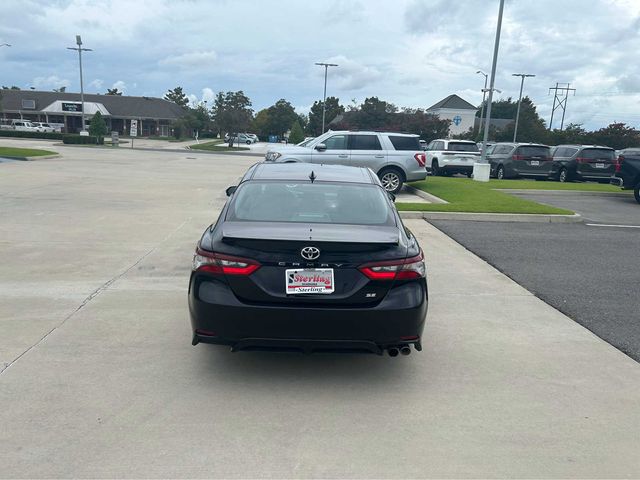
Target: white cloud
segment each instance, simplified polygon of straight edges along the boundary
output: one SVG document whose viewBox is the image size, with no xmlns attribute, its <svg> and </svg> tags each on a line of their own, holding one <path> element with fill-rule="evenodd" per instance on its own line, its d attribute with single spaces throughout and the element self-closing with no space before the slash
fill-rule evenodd
<svg viewBox="0 0 640 480">
<path fill-rule="evenodd" d="M 338 64 L 338 67 L 329 67 L 329 75 L 337 80 L 338 87 L 343 90 L 358 90 L 378 80 L 381 76 L 380 71 L 374 66 L 366 65 L 350 59 L 343 55 L 338 55 L 327 59 L 324 63 Z M 322 75 L 324 75 L 324 69 L 322 69 Z"/>
<path fill-rule="evenodd" d="M 90 88 L 91 87 L 95 87 L 98 90 L 102 90 L 103 88 L 104 83 L 103 80 L 99 79 L 94 79 L 93 81 L 89 83 Z"/>
<path fill-rule="evenodd" d="M 63 79 L 55 75 L 51 75 L 46 77 L 38 77 L 34 78 L 31 84 L 36 89 L 50 89 L 64 87 L 69 87 L 70 83 L 69 79 Z"/>
<path fill-rule="evenodd" d="M 117 89 L 121 92 L 125 92 L 127 88 L 127 87 L 126 83 L 122 80 L 119 80 L 114 83 L 113 84 L 111 88 L 113 89 Z"/>
<path fill-rule="evenodd" d="M 197 68 L 210 66 L 217 58 L 216 51 L 210 50 L 208 51 L 198 51 L 168 56 L 158 62 L 160 66 L 193 67 Z"/>
</svg>

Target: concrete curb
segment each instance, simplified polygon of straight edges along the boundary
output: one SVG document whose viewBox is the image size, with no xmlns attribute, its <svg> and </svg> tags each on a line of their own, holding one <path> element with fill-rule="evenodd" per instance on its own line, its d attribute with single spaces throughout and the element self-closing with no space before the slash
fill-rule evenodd
<svg viewBox="0 0 640 480">
<path fill-rule="evenodd" d="M 617 192 L 600 192 L 596 191 L 564 190 L 539 190 L 517 189 L 493 189 L 505 193 L 540 195 L 553 195 L 564 196 L 573 195 L 596 196 L 618 196 L 622 194 L 625 195 L 629 193 L 623 191 Z"/>
<path fill-rule="evenodd" d="M 40 160 L 58 158 L 59 158 L 63 155 L 58 154 L 54 154 L 52 155 L 36 156 L 28 157 L 24 157 L 23 160 L 29 161 Z"/>
<path fill-rule="evenodd" d="M 448 204 L 448 202 L 438 197 L 428 193 L 409 185 L 404 184 L 404 188 L 410 193 L 420 197 L 432 203 L 437 204 Z"/>
<path fill-rule="evenodd" d="M 460 212 L 404 211 L 399 211 L 401 218 L 406 219 L 445 220 L 477 221 L 498 222 L 509 222 L 514 223 L 518 222 L 541 223 L 579 223 L 584 220 L 579 214 L 569 215 L 520 214 L 498 213 L 470 213 Z"/>
</svg>

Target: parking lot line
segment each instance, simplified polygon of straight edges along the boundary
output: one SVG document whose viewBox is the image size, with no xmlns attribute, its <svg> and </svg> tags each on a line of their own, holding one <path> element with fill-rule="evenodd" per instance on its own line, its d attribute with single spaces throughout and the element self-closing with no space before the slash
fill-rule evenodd
<svg viewBox="0 0 640 480">
<path fill-rule="evenodd" d="M 640 226 L 634 225 L 625 225 L 605 224 L 600 224 L 588 223 L 585 225 L 589 226 L 602 227 L 623 228 L 640 228 Z"/>
</svg>

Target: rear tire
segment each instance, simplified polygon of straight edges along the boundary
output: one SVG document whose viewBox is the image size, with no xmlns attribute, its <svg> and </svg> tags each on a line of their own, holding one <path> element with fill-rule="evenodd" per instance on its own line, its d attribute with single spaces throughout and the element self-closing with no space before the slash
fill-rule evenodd
<svg viewBox="0 0 640 480">
<path fill-rule="evenodd" d="M 440 168 L 437 160 L 433 160 L 432 162 L 431 169 L 431 174 L 434 176 L 439 176 L 443 173 L 440 170 Z"/>
<path fill-rule="evenodd" d="M 565 183 L 569 181 L 568 174 L 568 172 L 566 168 L 562 168 L 559 172 L 558 177 L 558 181 L 562 183 Z"/>
<path fill-rule="evenodd" d="M 404 175 L 399 169 L 393 168 L 383 168 L 378 174 L 383 187 L 386 191 L 394 194 L 400 191 L 403 185 L 404 181 Z"/>
<path fill-rule="evenodd" d="M 505 179 L 505 170 L 503 166 L 504 165 L 499 165 L 496 172 L 496 177 L 498 180 L 502 180 Z"/>
<path fill-rule="evenodd" d="M 634 196 L 637 202 L 640 204 L 640 183 L 639 183 L 635 186 L 634 191 Z"/>
</svg>

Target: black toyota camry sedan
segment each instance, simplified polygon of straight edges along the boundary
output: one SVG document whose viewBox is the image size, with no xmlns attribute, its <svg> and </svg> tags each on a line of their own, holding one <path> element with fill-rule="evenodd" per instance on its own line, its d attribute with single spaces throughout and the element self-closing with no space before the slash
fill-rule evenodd
<svg viewBox="0 0 640 480">
<path fill-rule="evenodd" d="M 366 168 L 298 163 L 292 164 L 260 164 L 251 167 L 238 185 L 227 189 L 228 199 L 216 223 L 208 227 L 197 244 L 189 286 L 189 303 L 194 345 L 201 342 L 231 346 L 231 351 L 265 349 L 306 352 L 337 351 L 382 353 L 386 350 L 392 356 L 411 353 L 411 345 L 420 351 L 428 301 L 425 265 L 422 251 L 414 235 L 403 225 L 390 196 L 382 187 L 376 175 Z"/>
</svg>

